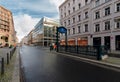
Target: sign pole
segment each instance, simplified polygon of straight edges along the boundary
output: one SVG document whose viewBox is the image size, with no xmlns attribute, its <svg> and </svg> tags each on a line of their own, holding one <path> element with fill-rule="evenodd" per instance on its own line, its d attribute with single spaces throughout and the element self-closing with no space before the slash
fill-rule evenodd
<svg viewBox="0 0 120 82">
<path fill-rule="evenodd" d="M 58 35 L 59 37 L 58 32 L 58 27 L 57 30 L 56 37 L 57 35 L 56 39 L 57 51 L 56 49 L 57 53 L 59 50 L 58 47 L 59 49 L 59 45 L 58 42 L 59 38 Z"/>
<path fill-rule="evenodd" d="M 65 51 L 67 51 L 67 31 L 65 34 Z"/>
<path fill-rule="evenodd" d="M 59 51 L 59 33 L 65 33 L 65 49 L 67 52 L 67 29 L 64 27 L 62 26 L 57 28 L 56 39 L 57 51 L 58 53 Z"/>
</svg>

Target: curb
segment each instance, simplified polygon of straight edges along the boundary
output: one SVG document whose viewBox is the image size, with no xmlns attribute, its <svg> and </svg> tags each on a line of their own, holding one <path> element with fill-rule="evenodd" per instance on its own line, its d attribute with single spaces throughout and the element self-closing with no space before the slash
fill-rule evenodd
<svg viewBox="0 0 120 82">
<path fill-rule="evenodd" d="M 58 53 L 56 54 L 65 56 L 76 59 L 80 61 L 81 60 L 83 62 L 91 64 L 96 65 L 100 67 L 102 67 L 113 70 L 119 72 L 120 72 L 120 65 L 113 64 L 101 61 L 99 61 L 95 60 L 82 57 L 78 56 L 71 55 L 63 53 L 64 54 L 57 52 L 59 53 L 55 52 L 53 53 Z"/>
<path fill-rule="evenodd" d="M 17 47 L 16 52 L 17 52 L 16 57 L 14 68 L 14 70 L 12 78 L 12 82 L 20 82 L 20 71 L 19 70 L 20 66 L 19 57 L 18 49 Z"/>
</svg>

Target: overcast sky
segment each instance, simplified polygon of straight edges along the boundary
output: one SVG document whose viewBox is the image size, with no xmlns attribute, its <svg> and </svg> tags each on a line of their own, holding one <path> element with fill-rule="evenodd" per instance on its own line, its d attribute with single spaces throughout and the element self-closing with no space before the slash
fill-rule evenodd
<svg viewBox="0 0 120 82">
<path fill-rule="evenodd" d="M 13 14 L 14 23 L 15 29 L 17 32 L 17 38 L 18 36 L 20 42 L 21 38 L 22 38 L 30 32 L 30 30 L 32 30 L 36 24 L 40 19 L 41 18 L 44 16 L 51 18 L 58 19 L 59 19 L 58 9 L 59 5 L 65 0 L 0 0 L 0 5 L 6 8 L 12 12 Z"/>
</svg>

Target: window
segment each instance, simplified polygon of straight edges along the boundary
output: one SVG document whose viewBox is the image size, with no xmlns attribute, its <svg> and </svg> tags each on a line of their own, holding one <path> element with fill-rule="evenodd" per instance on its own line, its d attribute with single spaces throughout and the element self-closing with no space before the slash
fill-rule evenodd
<svg viewBox="0 0 120 82">
<path fill-rule="evenodd" d="M 66 10 L 66 6 L 64 6 L 64 10 Z"/>
<path fill-rule="evenodd" d="M 75 17 L 73 17 L 73 23 L 75 23 Z"/>
<path fill-rule="evenodd" d="M 95 32 L 99 32 L 100 30 L 100 24 L 96 24 L 95 27 Z"/>
<path fill-rule="evenodd" d="M 80 33 L 81 32 L 80 27 L 79 25 L 78 27 L 78 33 Z"/>
<path fill-rule="evenodd" d="M 68 10 L 68 14 L 70 15 L 70 10 Z"/>
<path fill-rule="evenodd" d="M 85 24 L 85 32 L 88 32 L 88 24 Z"/>
<path fill-rule="evenodd" d="M 85 0 L 85 4 L 89 3 L 88 2 L 88 0 Z"/>
<path fill-rule="evenodd" d="M 61 21 L 61 26 L 63 26 L 63 23 Z"/>
<path fill-rule="evenodd" d="M 61 11 L 62 12 L 63 12 L 62 8 Z"/>
<path fill-rule="evenodd" d="M 63 18 L 63 15 L 61 15 L 61 18 Z"/>
<path fill-rule="evenodd" d="M 70 35 L 70 29 L 68 29 L 68 35 Z"/>
<path fill-rule="evenodd" d="M 81 21 L 81 15 L 78 15 L 78 21 Z"/>
<path fill-rule="evenodd" d="M 66 13 L 64 13 L 65 18 L 66 17 Z"/>
<path fill-rule="evenodd" d="M 106 21 L 105 24 L 105 30 L 110 30 L 110 21 Z"/>
<path fill-rule="evenodd" d="M 70 7 L 70 3 L 68 3 L 68 7 Z"/>
<path fill-rule="evenodd" d="M 78 6 L 79 10 L 81 7 L 81 3 L 79 3 Z"/>
<path fill-rule="evenodd" d="M 95 19 L 101 18 L 100 17 L 100 12 L 98 11 L 96 12 L 95 13 Z"/>
<path fill-rule="evenodd" d="M 64 22 L 64 26 L 66 26 L 66 22 Z"/>
<path fill-rule="evenodd" d="M 85 12 L 85 19 L 89 18 L 88 17 L 88 12 L 89 11 Z"/>
<path fill-rule="evenodd" d="M 73 12 L 75 12 L 75 7 L 73 7 Z"/>
<path fill-rule="evenodd" d="M 116 24 L 116 28 L 120 28 L 120 21 L 117 21 Z"/>
<path fill-rule="evenodd" d="M 100 5 L 100 0 L 96 0 L 95 4 L 96 2 L 96 6 Z"/>
<path fill-rule="evenodd" d="M 108 8 L 105 8 L 105 16 L 111 15 L 110 14 L 110 7 L 106 7 Z"/>
<path fill-rule="evenodd" d="M 75 2 L 75 0 L 73 0 L 73 5 Z"/>
<path fill-rule="evenodd" d="M 118 3 L 117 6 L 116 10 L 118 11 L 116 12 L 120 12 L 120 3 Z"/>
<path fill-rule="evenodd" d="M 73 34 L 75 34 L 75 28 L 73 28 Z"/>
<path fill-rule="evenodd" d="M 68 21 L 68 25 L 70 25 L 70 18 Z"/>
</svg>

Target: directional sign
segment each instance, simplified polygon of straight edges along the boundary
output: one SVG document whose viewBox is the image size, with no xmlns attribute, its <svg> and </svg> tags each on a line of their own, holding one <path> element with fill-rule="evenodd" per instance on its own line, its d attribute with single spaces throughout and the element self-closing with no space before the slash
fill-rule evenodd
<svg viewBox="0 0 120 82">
<path fill-rule="evenodd" d="M 66 33 L 67 31 L 67 29 L 65 27 L 61 26 L 62 27 L 58 27 L 58 32 L 62 33 Z"/>
</svg>

